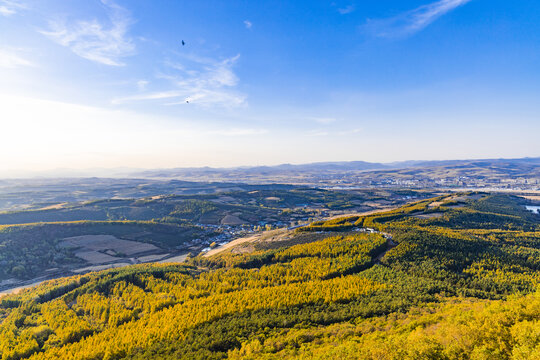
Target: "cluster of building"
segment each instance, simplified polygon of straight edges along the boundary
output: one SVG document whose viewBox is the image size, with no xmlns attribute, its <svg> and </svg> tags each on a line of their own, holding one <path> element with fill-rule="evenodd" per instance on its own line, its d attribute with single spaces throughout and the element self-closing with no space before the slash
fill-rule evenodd
<svg viewBox="0 0 540 360">
<path fill-rule="evenodd" d="M 462 176 L 439 178 L 420 176 L 412 178 L 387 177 L 377 178 L 349 177 L 345 175 L 339 180 L 332 181 L 326 184 L 333 188 L 364 187 L 401 188 L 460 188 L 483 189 L 499 189 L 524 191 L 535 191 L 540 190 L 540 178 L 525 178 L 521 177 L 515 178 L 499 178 Z"/>
</svg>

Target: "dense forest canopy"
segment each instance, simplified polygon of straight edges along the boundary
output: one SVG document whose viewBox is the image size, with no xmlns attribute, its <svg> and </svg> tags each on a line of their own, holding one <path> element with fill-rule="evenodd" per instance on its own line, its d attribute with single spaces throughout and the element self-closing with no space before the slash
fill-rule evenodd
<svg viewBox="0 0 540 360">
<path fill-rule="evenodd" d="M 51 281 L 36 288 L 1 298 L 0 353 L 3 360 L 11 359 L 242 359 L 334 358 L 355 359 L 528 359 L 540 357 L 540 296 L 538 290 L 540 262 L 540 217 L 525 210 L 522 199 L 514 196 L 465 193 L 425 200 L 384 213 L 323 221 L 299 229 L 281 244 L 260 242 L 242 250 L 223 252 L 211 257 L 194 257 L 186 264 L 140 265 Z"/>
</svg>

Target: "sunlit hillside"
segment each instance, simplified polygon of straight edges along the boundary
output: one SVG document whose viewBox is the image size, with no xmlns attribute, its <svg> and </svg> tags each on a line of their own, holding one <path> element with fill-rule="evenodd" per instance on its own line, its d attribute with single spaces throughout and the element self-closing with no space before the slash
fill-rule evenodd
<svg viewBox="0 0 540 360">
<path fill-rule="evenodd" d="M 1 359 L 146 359 L 150 358 L 221 359 L 297 358 L 404 359 L 433 358 L 450 359 L 529 359 L 539 355 L 539 338 L 535 335 L 540 317 L 540 299 L 537 294 L 540 262 L 540 218 L 522 207 L 523 199 L 511 196 L 464 193 L 422 201 L 385 213 L 334 219 L 294 230 L 279 239 L 246 243 L 212 256 L 192 258 L 187 265 L 139 265 L 53 281 L 2 299 Z"/>
</svg>

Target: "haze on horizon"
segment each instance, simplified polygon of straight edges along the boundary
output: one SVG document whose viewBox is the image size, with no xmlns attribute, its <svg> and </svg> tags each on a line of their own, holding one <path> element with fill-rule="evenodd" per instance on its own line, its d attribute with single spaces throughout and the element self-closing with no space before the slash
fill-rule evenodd
<svg viewBox="0 0 540 360">
<path fill-rule="evenodd" d="M 0 171 L 129 167 L 142 168 L 261 165 L 359 160 L 375 162 L 540 156 L 540 73 L 538 69 L 540 30 L 540 3 L 532 0 L 513 2 L 498 0 L 322 1 L 289 3 L 229 1 L 200 1 L 86 0 L 0 0 L 0 120 L 2 128 Z"/>
</svg>

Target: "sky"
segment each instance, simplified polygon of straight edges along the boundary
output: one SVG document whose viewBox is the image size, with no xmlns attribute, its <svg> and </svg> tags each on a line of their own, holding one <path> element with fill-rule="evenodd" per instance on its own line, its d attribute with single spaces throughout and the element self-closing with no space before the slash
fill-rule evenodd
<svg viewBox="0 0 540 360">
<path fill-rule="evenodd" d="M 359 160 L 376 162 L 540 156 L 540 2 L 532 0 L 316 0 L 312 1 L 162 0 L 0 0 L 0 171 L 69 168 L 161 168 L 211 166 L 220 167 Z"/>
</svg>

